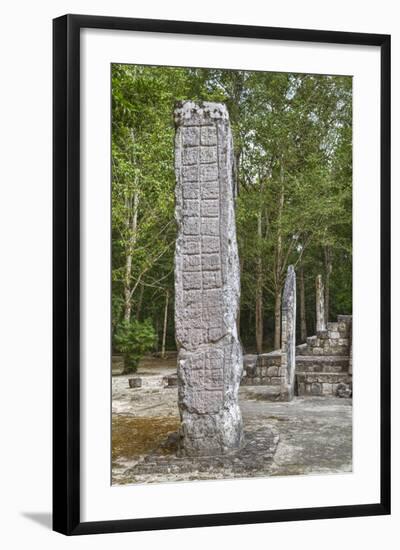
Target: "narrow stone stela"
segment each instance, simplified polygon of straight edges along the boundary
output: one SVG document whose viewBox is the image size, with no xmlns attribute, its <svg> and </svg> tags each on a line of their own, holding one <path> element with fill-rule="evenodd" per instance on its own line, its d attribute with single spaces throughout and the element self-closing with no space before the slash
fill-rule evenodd
<svg viewBox="0 0 400 550">
<path fill-rule="evenodd" d="M 316 333 L 321 332 L 326 330 L 325 304 L 324 287 L 321 274 L 316 276 Z"/>
<path fill-rule="evenodd" d="M 227 109 L 223 104 L 205 102 L 199 105 L 189 101 L 181 104 L 175 110 L 176 135 L 175 143 L 176 199 L 176 218 L 178 226 L 175 254 L 175 327 L 178 350 L 178 402 L 181 419 L 180 442 L 181 453 L 190 456 L 226 454 L 239 448 L 242 442 L 242 419 L 238 401 L 238 394 L 242 370 L 242 351 L 237 332 L 236 323 L 240 293 L 240 280 L 234 207 L 233 156 L 232 137 Z"/>
<path fill-rule="evenodd" d="M 293 399 L 294 393 L 295 370 L 296 364 L 296 276 L 294 268 L 291 264 L 288 268 L 283 292 L 282 305 L 282 336 L 281 371 L 281 383 L 280 400 L 289 400 Z"/>
</svg>

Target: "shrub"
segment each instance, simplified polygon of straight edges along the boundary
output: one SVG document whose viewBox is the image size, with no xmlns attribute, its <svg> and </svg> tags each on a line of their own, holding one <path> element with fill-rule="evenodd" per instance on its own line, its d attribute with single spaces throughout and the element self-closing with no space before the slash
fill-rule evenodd
<svg viewBox="0 0 400 550">
<path fill-rule="evenodd" d="M 154 346 L 156 335 L 150 320 L 146 320 L 142 322 L 135 320 L 128 321 L 123 321 L 117 328 L 114 339 L 116 349 L 123 354 L 124 360 L 124 373 L 131 373 L 136 372 L 140 360 L 144 355 L 148 351 Z"/>
</svg>

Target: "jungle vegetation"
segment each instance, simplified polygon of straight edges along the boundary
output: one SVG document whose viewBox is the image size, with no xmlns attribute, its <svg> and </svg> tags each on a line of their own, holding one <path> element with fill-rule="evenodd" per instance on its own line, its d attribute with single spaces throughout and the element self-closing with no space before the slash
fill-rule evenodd
<svg viewBox="0 0 400 550">
<path fill-rule="evenodd" d="M 112 324 L 114 350 L 135 325 L 147 343 L 145 348 L 163 353 L 175 349 L 174 330 L 174 279 L 173 264 L 176 227 L 174 216 L 174 104 L 180 100 L 224 102 L 228 108 L 233 132 L 237 187 L 236 218 L 241 270 L 241 304 L 238 322 L 244 350 L 261 352 L 280 347 L 281 316 L 281 295 L 288 264 L 294 264 L 297 275 L 298 307 L 298 343 L 315 330 L 315 276 L 321 272 L 325 287 L 325 302 L 328 320 L 352 311 L 352 78 L 339 76 L 146 66 L 113 64 L 112 69 Z"/>
</svg>

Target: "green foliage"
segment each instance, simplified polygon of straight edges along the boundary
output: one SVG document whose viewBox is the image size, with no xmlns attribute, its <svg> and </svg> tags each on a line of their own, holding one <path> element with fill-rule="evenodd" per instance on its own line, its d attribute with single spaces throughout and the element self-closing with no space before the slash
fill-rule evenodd
<svg viewBox="0 0 400 550">
<path fill-rule="evenodd" d="M 258 295 L 262 294 L 265 335 L 268 346 L 272 346 L 272 334 L 275 322 L 274 307 L 281 292 L 288 264 L 304 267 L 307 317 L 311 334 L 315 310 L 314 283 L 317 272 L 330 278 L 330 315 L 351 312 L 352 245 L 352 78 L 335 76 L 112 64 L 112 299 L 113 331 L 125 320 L 149 318 L 160 342 L 163 326 L 166 291 L 174 302 L 173 262 L 176 228 L 174 217 L 174 132 L 173 112 L 176 101 L 185 99 L 226 102 L 233 132 L 238 194 L 236 212 L 237 231 L 241 269 L 241 335 L 246 345 L 253 347 L 255 339 L 255 303 Z M 175 347 L 173 309 L 167 311 L 167 347 Z"/>
<path fill-rule="evenodd" d="M 124 360 L 124 369 L 126 373 L 136 372 L 140 360 L 146 352 L 150 351 L 154 345 L 156 336 L 151 321 L 147 320 L 140 322 L 135 319 L 130 321 L 122 321 L 115 333 L 114 340 L 116 349 L 123 354 Z"/>
</svg>

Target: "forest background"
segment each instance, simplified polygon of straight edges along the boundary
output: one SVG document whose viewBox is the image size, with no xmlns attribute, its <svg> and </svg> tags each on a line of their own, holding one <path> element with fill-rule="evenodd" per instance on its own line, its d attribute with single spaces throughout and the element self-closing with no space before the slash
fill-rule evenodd
<svg viewBox="0 0 400 550">
<path fill-rule="evenodd" d="M 112 317 L 113 347 L 115 351 L 136 350 L 136 360 L 146 349 L 164 354 L 168 350 L 175 350 L 174 325 L 174 248 L 177 229 L 174 216 L 174 105 L 180 100 L 224 102 L 228 108 L 234 141 L 236 200 L 236 218 L 241 274 L 241 298 L 238 324 L 240 336 L 246 352 L 261 352 L 279 348 L 281 336 L 281 295 L 288 265 L 293 264 L 297 274 L 298 309 L 297 338 L 298 344 L 315 332 L 315 277 L 322 273 L 325 290 L 325 309 L 328 322 L 338 314 L 350 314 L 352 310 L 352 77 L 338 76 L 112 64 Z"/>
</svg>

